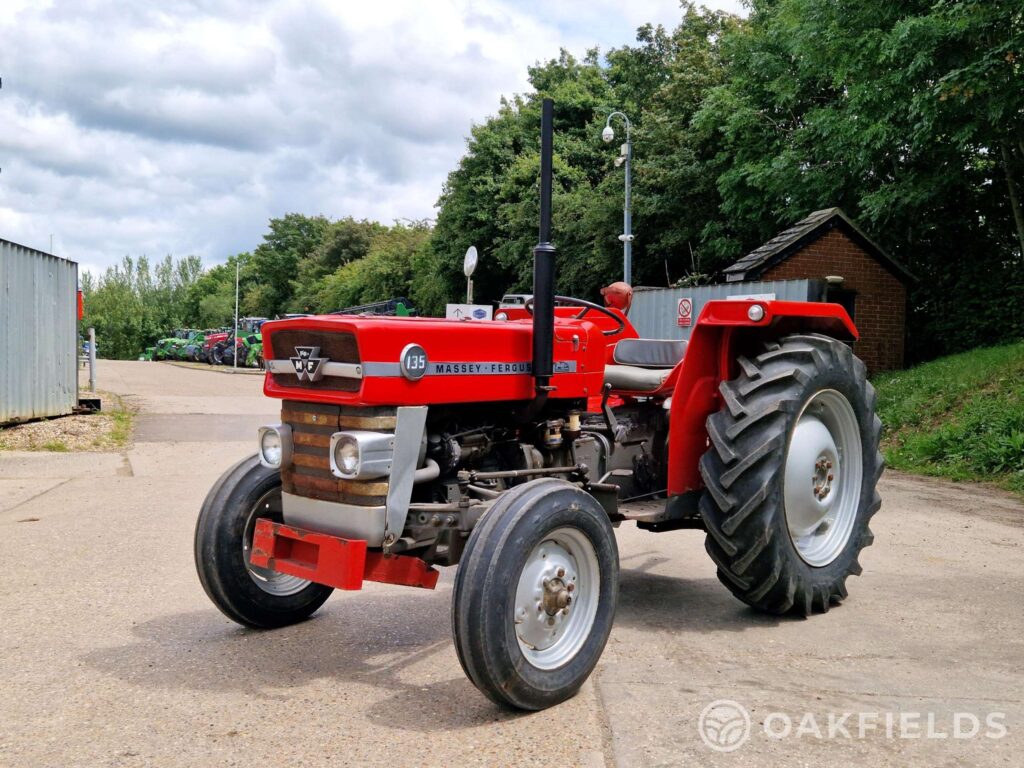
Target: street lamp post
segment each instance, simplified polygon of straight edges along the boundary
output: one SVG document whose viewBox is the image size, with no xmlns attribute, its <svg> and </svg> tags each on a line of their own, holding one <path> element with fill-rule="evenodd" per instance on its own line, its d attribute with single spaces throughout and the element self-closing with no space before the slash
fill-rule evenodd
<svg viewBox="0 0 1024 768">
<path fill-rule="evenodd" d="M 237 373 L 238 343 L 238 325 L 239 303 L 239 272 L 241 259 L 236 257 L 236 281 L 235 302 L 234 325 L 234 335 L 233 342 L 234 346 L 233 353 L 233 373 Z"/>
<path fill-rule="evenodd" d="M 623 242 L 624 274 L 623 280 L 628 284 L 632 284 L 632 244 L 634 237 L 632 232 L 631 215 L 631 167 L 632 157 L 631 122 L 625 114 L 619 111 L 615 111 L 609 115 L 601 135 L 604 142 L 609 143 L 615 138 L 615 133 L 611 125 L 612 118 L 618 116 L 622 118 L 625 124 L 626 134 L 626 142 L 621 146 L 620 155 L 615 162 L 616 167 L 624 164 L 625 188 L 623 226 L 623 232 L 618 239 Z"/>
</svg>

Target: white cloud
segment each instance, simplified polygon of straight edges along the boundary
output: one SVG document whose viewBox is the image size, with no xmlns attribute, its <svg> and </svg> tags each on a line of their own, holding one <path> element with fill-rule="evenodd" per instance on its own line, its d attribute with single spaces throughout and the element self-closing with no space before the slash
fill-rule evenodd
<svg viewBox="0 0 1024 768">
<path fill-rule="evenodd" d="M 579 54 L 595 43 L 605 49 L 633 42 L 636 27 L 648 21 L 672 27 L 681 15 L 676 0 L 561 2 L 498 0 L 380 0 L 376 3 L 218 0 L 182 0 L 159 4 L 65 0 L 48 3 L 6 0 L 0 34 L 0 237 L 46 249 L 53 233 L 55 251 L 93 269 L 114 263 L 124 255 L 200 254 L 209 264 L 257 245 L 268 218 L 289 212 L 391 219 L 431 217 L 444 177 L 460 158 L 470 126 L 494 113 L 501 96 L 527 89 L 526 66 L 557 55 L 560 46 Z M 707 4 L 739 12 L 738 0 Z"/>
</svg>

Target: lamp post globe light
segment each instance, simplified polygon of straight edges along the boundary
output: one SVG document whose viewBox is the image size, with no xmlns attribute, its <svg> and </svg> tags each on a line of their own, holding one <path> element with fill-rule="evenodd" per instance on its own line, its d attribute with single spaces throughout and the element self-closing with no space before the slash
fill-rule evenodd
<svg viewBox="0 0 1024 768">
<path fill-rule="evenodd" d="M 632 246 L 633 238 L 631 220 L 631 165 L 632 157 L 631 122 L 625 114 L 616 110 L 609 115 L 601 135 L 602 140 L 607 144 L 615 139 L 615 132 L 611 125 L 612 119 L 616 117 L 621 117 L 625 124 L 626 136 L 626 142 L 621 146 L 620 155 L 615 162 L 615 166 L 624 165 L 625 187 L 623 234 L 619 235 L 619 240 L 623 242 L 623 280 L 628 284 L 632 284 Z"/>
</svg>

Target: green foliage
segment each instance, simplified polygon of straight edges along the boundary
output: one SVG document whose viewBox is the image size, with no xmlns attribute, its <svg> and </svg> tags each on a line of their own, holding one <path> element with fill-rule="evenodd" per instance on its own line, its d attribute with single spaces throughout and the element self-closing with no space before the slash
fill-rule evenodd
<svg viewBox="0 0 1024 768">
<path fill-rule="evenodd" d="M 492 300 L 508 289 L 527 289 L 536 221 L 537 132 L 540 98 L 550 96 L 556 100 L 554 239 L 559 248 L 559 291 L 594 298 L 597 286 L 621 274 L 620 224 L 623 176 L 612 164 L 616 152 L 598 139 L 606 115 L 619 108 L 634 122 L 634 282 L 652 285 L 691 283 L 715 272 L 811 211 L 832 206 L 844 207 L 880 245 L 919 277 L 911 298 L 911 353 L 916 359 L 1019 337 L 1023 326 L 1005 319 L 1024 314 L 1024 213 L 1024 90 L 1020 73 L 1024 48 L 1024 5 L 1004 0 L 908 0 L 754 0 L 748 20 L 683 4 L 682 21 L 674 31 L 642 26 L 635 44 L 577 61 L 567 54 L 529 70 L 532 91 L 502 102 L 498 114 L 473 129 L 465 156 L 444 185 L 434 242 L 435 271 L 453 296 L 461 290 L 461 253 L 472 243 L 482 250 L 477 295 Z"/>
<path fill-rule="evenodd" d="M 204 271 L 197 256 L 175 261 L 169 256 L 152 270 L 147 259 L 126 259 L 97 278 L 85 272 L 82 279 L 86 311 L 83 327 L 95 324 L 100 356 L 134 360 L 142 350 L 159 342 L 156 357 L 176 356 L 176 348 L 183 348 L 189 341 L 166 337 L 175 328 L 229 328 L 234 321 L 236 267 L 238 268 L 240 316 L 271 316 L 293 311 L 319 313 L 400 296 L 442 307 L 447 298 L 444 287 L 436 282 L 430 248 L 431 228 L 427 222 L 398 223 L 393 226 L 347 218 L 332 222 L 325 218 L 292 214 L 270 221 L 268 234 L 252 254 L 242 253 Z"/>
<path fill-rule="evenodd" d="M 94 325 L 97 336 L 97 353 L 103 357 L 126 359 L 135 358 L 143 347 L 164 336 L 169 329 L 181 326 L 188 316 L 187 299 L 191 287 L 200 277 L 202 266 L 199 257 L 190 256 L 177 260 L 167 256 L 152 268 L 146 256 L 136 259 L 126 256 L 119 265 L 109 268 L 98 278 L 85 274 L 82 281 L 84 308 L 83 329 Z"/>
<path fill-rule="evenodd" d="M 878 413 L 885 426 L 884 450 L 888 464 L 893 468 L 958 479 L 991 479 L 1006 487 L 1024 494 L 1024 342 L 1011 345 L 980 349 L 936 360 L 905 371 L 882 375 L 875 380 L 878 396 Z"/>
<path fill-rule="evenodd" d="M 293 294 L 289 301 L 291 312 L 308 312 L 324 303 L 319 297 L 322 291 L 324 278 L 335 273 L 344 266 L 367 257 L 375 238 L 388 232 L 388 228 L 378 223 L 365 220 L 358 221 L 350 217 L 330 223 L 321 238 L 307 258 L 300 260 L 296 279 L 292 281 Z"/>
<path fill-rule="evenodd" d="M 1019 337 L 1021 327 L 1004 319 L 1024 309 L 1024 289 L 1019 278 L 1024 231 L 1015 221 L 1012 203 L 1022 181 L 1024 107 L 1018 58 L 1024 42 L 1020 3 L 853 0 L 779 0 L 754 3 L 750 21 L 722 39 L 721 49 L 730 73 L 726 82 L 708 94 L 692 122 L 716 151 L 708 170 L 717 178 L 721 213 L 705 229 L 705 246 L 729 260 L 812 210 L 833 205 L 844 207 L 886 249 L 920 278 L 912 294 L 911 351 L 918 358 Z"/>
<path fill-rule="evenodd" d="M 332 227 L 330 221 L 322 216 L 311 217 L 293 213 L 278 219 L 271 219 L 268 233 L 264 235 L 263 241 L 254 251 L 251 258 L 251 274 L 259 276 L 259 282 L 248 285 L 244 291 L 246 311 L 255 316 L 272 317 L 276 314 L 288 311 L 292 295 L 292 281 L 298 272 L 300 262 L 308 260 L 323 243 Z"/>
</svg>

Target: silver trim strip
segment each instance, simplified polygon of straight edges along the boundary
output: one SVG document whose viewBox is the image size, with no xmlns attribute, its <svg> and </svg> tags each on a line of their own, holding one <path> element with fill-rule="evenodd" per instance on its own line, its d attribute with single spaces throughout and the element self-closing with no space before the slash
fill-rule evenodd
<svg viewBox="0 0 1024 768">
<path fill-rule="evenodd" d="M 457 361 L 455 362 L 428 362 L 425 376 L 530 375 L 532 372 L 532 363 L 528 361 Z M 366 362 L 362 364 L 364 377 L 402 377 L 401 368 L 399 362 Z M 578 364 L 574 361 L 555 361 L 553 365 L 555 374 L 576 372 Z"/>
<path fill-rule="evenodd" d="M 329 361 L 322 366 L 322 376 L 362 379 L 364 374 L 362 365 L 358 364 L 334 362 Z M 286 374 L 297 375 L 291 360 L 266 360 L 266 369 L 275 374 Z"/>
<path fill-rule="evenodd" d="M 387 549 L 402 535 L 405 525 L 421 447 L 423 441 L 428 408 L 424 406 L 398 407 L 394 437 L 394 449 L 386 503 L 386 511 L 384 537 L 384 545 Z"/>
</svg>

